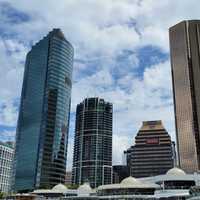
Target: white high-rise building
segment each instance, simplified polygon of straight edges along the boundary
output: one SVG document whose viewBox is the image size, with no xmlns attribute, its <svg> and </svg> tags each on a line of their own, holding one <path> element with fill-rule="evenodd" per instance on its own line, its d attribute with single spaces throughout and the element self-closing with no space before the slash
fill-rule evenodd
<svg viewBox="0 0 200 200">
<path fill-rule="evenodd" d="M 6 193 L 10 190 L 11 182 L 12 170 L 13 156 L 14 150 L 12 146 L 8 143 L 0 143 L 0 191 Z"/>
</svg>

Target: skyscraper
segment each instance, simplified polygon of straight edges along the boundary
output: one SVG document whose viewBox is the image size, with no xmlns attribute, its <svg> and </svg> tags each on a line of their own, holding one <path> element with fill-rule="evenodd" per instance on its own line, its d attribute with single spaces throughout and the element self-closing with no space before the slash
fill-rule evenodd
<svg viewBox="0 0 200 200">
<path fill-rule="evenodd" d="M 188 172 L 192 172 L 196 171 L 200 169 L 200 103 L 200 37 L 200 20 L 193 20 L 189 21 L 183 21 L 174 26 L 170 28 L 169 32 L 170 40 L 170 48 L 171 58 L 172 74 L 173 86 L 174 104 L 175 112 L 176 132 L 177 140 L 178 156 L 179 164 L 182 169 Z"/>
<path fill-rule="evenodd" d="M 127 161 L 131 176 L 138 178 L 141 177 L 155 176 L 156 175 L 165 174 L 169 169 L 173 168 L 174 164 L 173 155 L 173 144 L 169 135 L 163 125 L 161 121 L 144 121 L 140 129 L 135 138 L 135 145 L 130 147 L 127 151 Z"/>
<path fill-rule="evenodd" d="M 54 29 L 49 34 L 33 46 L 27 55 L 26 59 L 19 114 L 17 127 L 16 140 L 16 145 L 14 165 L 14 178 L 13 189 L 16 191 L 31 190 L 35 188 L 46 187 L 50 187 L 58 183 L 64 183 L 65 179 L 68 135 L 69 119 L 71 96 L 73 57 L 73 47 L 65 38 L 60 29 Z"/>
<path fill-rule="evenodd" d="M 107 184 L 111 183 L 112 179 L 112 104 L 107 102 L 100 98 L 87 98 L 81 103 L 77 105 L 76 114 L 76 122 L 75 135 L 74 148 L 73 169 L 72 178 L 73 184 L 81 184 L 85 182 L 89 182 L 92 187 L 96 187 L 103 184 Z"/>
</svg>

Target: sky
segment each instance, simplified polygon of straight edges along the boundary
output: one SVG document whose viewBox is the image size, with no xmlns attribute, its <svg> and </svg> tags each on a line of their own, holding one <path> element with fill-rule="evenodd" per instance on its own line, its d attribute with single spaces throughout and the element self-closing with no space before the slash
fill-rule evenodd
<svg viewBox="0 0 200 200">
<path fill-rule="evenodd" d="M 142 121 L 149 120 L 162 120 L 164 125 L 174 141 L 175 135 L 173 104 L 169 47 L 168 28 L 183 20 L 196 19 L 200 18 L 200 9 L 199 0 L 95 0 L 61 0 L 57 1 L 53 0 L 14 0 L 0 0 L 0 7 L 0 122 L 0 140 L 4 141 L 9 140 L 14 140 L 23 78 L 24 65 L 26 54 L 31 48 L 31 46 L 45 36 L 54 28 L 61 28 L 69 42 L 73 45 L 75 50 L 74 61 L 71 117 L 70 124 L 67 168 L 70 169 L 72 164 L 74 128 L 75 124 L 75 113 L 76 105 L 87 97 L 98 96 L 108 101 L 113 103 L 113 164 L 121 164 L 123 153 L 130 145 L 134 144 L 134 138 L 142 124 Z"/>
</svg>

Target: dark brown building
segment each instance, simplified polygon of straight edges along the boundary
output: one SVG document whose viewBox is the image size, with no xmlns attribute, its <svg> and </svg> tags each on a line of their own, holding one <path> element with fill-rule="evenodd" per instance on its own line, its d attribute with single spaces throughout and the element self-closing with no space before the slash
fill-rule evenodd
<svg viewBox="0 0 200 200">
<path fill-rule="evenodd" d="M 127 153 L 127 164 L 129 167 L 131 176 L 138 178 L 141 177 L 155 176 L 157 175 L 164 174 L 170 169 L 174 166 L 172 142 L 170 137 L 163 125 L 161 121 L 145 121 L 137 134 L 135 138 L 135 145 L 130 147 L 125 153 Z"/>
<path fill-rule="evenodd" d="M 184 170 L 188 172 L 193 172 L 199 170 L 200 166 L 200 154 L 199 156 L 200 146 L 199 144 L 200 140 L 199 130 L 200 120 L 200 20 L 193 20 L 189 21 L 183 21 L 174 26 L 170 28 L 169 32 L 170 40 L 171 61 L 172 71 L 173 88 L 174 102 L 175 114 L 176 128 L 177 144 L 179 163 L 180 167 Z"/>
<path fill-rule="evenodd" d="M 129 169 L 127 165 L 115 165 L 112 167 L 113 177 L 112 181 L 115 185 L 115 183 L 119 183 L 124 179 L 130 176 L 129 171 Z"/>
</svg>

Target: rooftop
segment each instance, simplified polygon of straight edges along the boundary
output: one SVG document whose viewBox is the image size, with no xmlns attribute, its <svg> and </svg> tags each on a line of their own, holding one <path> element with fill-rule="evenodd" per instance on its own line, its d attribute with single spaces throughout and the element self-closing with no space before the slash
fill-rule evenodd
<svg viewBox="0 0 200 200">
<path fill-rule="evenodd" d="M 14 142 L 9 141 L 5 142 L 1 142 L 0 140 L 0 145 L 13 149 L 14 149 Z"/>
<path fill-rule="evenodd" d="M 140 131 L 153 130 L 160 130 L 165 129 L 163 125 L 161 120 L 157 120 L 153 121 L 143 121 L 142 128 L 141 126 Z"/>
<path fill-rule="evenodd" d="M 58 192 L 56 191 L 64 193 L 67 192 L 65 191 L 69 189 L 64 185 L 60 183 L 60 184 L 55 185 L 52 189 L 52 191 Z"/>
<path fill-rule="evenodd" d="M 120 184 L 113 184 L 103 185 L 98 187 L 98 190 L 110 189 L 127 188 L 159 188 L 159 185 L 153 183 L 147 182 L 142 181 L 130 176 L 122 180 Z"/>
</svg>

